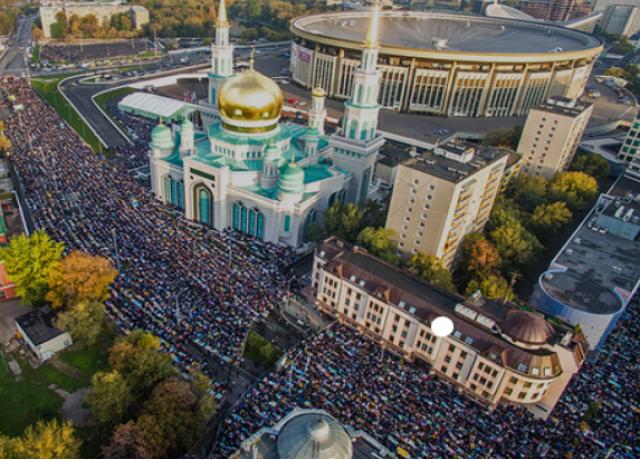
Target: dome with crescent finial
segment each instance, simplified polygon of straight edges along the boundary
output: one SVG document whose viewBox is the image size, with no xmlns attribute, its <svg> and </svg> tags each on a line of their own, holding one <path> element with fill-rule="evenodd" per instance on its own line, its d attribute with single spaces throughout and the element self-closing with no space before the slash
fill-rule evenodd
<svg viewBox="0 0 640 460">
<path fill-rule="evenodd" d="M 172 132 L 170 128 L 165 125 L 161 122 L 153 128 L 151 132 L 151 142 L 153 146 L 161 149 L 165 148 L 169 148 L 173 147 Z"/>
<path fill-rule="evenodd" d="M 263 132 L 274 128 L 280 116 L 284 100 L 282 91 L 274 81 L 253 69 L 250 69 L 229 79 L 221 88 L 218 95 L 218 105 L 223 123 L 227 128 L 243 132 Z"/>
</svg>

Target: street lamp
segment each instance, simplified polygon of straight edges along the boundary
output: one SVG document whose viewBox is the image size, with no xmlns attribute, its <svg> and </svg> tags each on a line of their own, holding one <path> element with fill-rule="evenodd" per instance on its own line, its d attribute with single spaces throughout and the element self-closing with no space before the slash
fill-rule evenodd
<svg viewBox="0 0 640 460">
<path fill-rule="evenodd" d="M 431 323 L 431 329 L 436 336 L 441 338 L 449 335 L 453 332 L 454 328 L 453 321 L 449 318 L 445 316 L 439 316 L 434 319 Z"/>
</svg>

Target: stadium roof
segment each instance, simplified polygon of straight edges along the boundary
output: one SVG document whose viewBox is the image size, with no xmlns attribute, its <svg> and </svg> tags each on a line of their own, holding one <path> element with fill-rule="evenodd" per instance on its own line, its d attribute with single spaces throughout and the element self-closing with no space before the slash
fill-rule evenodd
<svg viewBox="0 0 640 460">
<path fill-rule="evenodd" d="M 379 39 L 383 51 L 405 52 L 409 50 L 432 51 L 445 53 L 508 54 L 542 54 L 584 51 L 599 48 L 601 44 L 600 40 L 593 35 L 553 25 L 502 18 L 495 18 L 436 12 L 385 11 L 381 13 Z M 297 35 L 324 43 L 331 41 L 335 44 L 360 49 L 371 13 L 367 11 L 338 13 L 308 16 L 295 19 L 292 23 L 292 31 Z"/>
<path fill-rule="evenodd" d="M 175 119 L 193 110 L 192 105 L 175 99 L 144 92 L 136 92 L 124 97 L 118 104 L 119 110 L 129 111 L 141 115 L 154 118 Z"/>
</svg>

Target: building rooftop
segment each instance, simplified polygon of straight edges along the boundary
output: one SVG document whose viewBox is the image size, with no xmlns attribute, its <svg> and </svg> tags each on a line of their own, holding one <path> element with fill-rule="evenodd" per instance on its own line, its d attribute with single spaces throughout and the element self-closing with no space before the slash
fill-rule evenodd
<svg viewBox="0 0 640 460">
<path fill-rule="evenodd" d="M 53 326 L 53 322 L 55 315 L 49 307 L 43 307 L 45 308 L 35 309 L 16 318 L 16 322 L 28 337 L 29 340 L 36 346 L 44 343 L 64 333 L 64 332 Z"/>
<path fill-rule="evenodd" d="M 318 247 L 316 254 L 327 261 L 326 270 L 352 282 L 373 295 L 404 310 L 424 323 L 429 324 L 435 318 L 443 315 L 453 319 L 455 327 L 452 335 L 489 359 L 527 375 L 533 368 L 551 367 L 556 365 L 556 355 L 539 343 L 539 348 L 525 348 L 533 342 L 528 337 L 542 337 L 540 322 L 541 318 L 531 325 L 534 336 L 521 321 L 516 329 L 509 319 L 518 309 L 513 305 L 490 301 L 477 296 L 469 299 L 437 289 L 406 271 L 380 260 L 362 249 L 335 238 L 329 238 Z M 558 321 L 545 327 L 545 344 L 567 343 L 566 338 L 573 333 L 573 327 Z M 523 339 L 529 341 L 524 348 L 511 342 Z M 506 338 L 507 331 L 516 333 L 515 337 Z M 529 316 L 537 316 L 537 312 L 530 312 Z"/>
<path fill-rule="evenodd" d="M 583 101 L 575 100 L 560 96 L 555 96 L 549 98 L 544 102 L 535 107 L 536 109 L 570 117 L 576 117 L 582 114 L 586 110 L 593 106 L 595 104 Z"/>
<path fill-rule="evenodd" d="M 552 25 L 504 18 L 493 18 L 440 12 L 392 11 L 383 11 L 380 16 L 379 39 L 383 54 L 394 51 L 411 50 L 439 53 L 461 53 L 498 55 L 503 54 L 554 54 L 592 49 L 602 46 L 600 40 L 593 35 Z M 291 29 L 301 36 L 318 39 L 325 42 L 328 37 L 337 41 L 344 46 L 360 48 L 370 20 L 371 11 L 355 11 L 357 12 L 323 14 L 297 18 L 292 23 Z"/>
<path fill-rule="evenodd" d="M 454 183 L 460 182 L 484 168 L 509 155 L 509 150 L 503 148 L 482 146 L 459 141 L 443 143 L 431 150 L 415 149 L 408 159 L 403 161 L 403 165 L 429 174 Z M 411 153 L 411 148 L 407 145 L 407 152 Z"/>
<path fill-rule="evenodd" d="M 572 236 L 551 263 L 549 270 L 542 275 L 541 286 L 557 299 L 579 310 L 594 314 L 611 314 L 623 308 L 628 303 L 640 280 L 640 243 L 635 239 L 629 239 L 616 234 L 617 226 L 623 224 L 621 219 L 615 219 L 615 208 L 623 199 L 624 205 L 638 207 L 638 202 L 630 201 L 630 196 L 636 197 L 640 192 L 640 182 L 627 176 L 622 176 L 612 187 L 608 194 L 603 195 Z M 610 217 L 605 221 L 598 217 L 602 215 Z M 612 230 L 604 225 L 611 225 Z"/>
</svg>

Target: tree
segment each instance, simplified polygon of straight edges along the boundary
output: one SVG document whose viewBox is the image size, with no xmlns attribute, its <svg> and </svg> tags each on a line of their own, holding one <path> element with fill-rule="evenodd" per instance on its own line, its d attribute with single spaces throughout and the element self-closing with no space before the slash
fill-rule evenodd
<svg viewBox="0 0 640 460">
<path fill-rule="evenodd" d="M 76 250 L 66 256 L 58 266 L 56 270 L 51 271 L 48 279 L 49 291 L 46 296 L 46 300 L 50 302 L 54 308 L 59 308 L 65 305 L 69 306 L 84 302 L 103 302 L 109 299 L 109 288 L 117 276 L 117 272 L 107 258 L 95 256 Z"/>
<path fill-rule="evenodd" d="M 564 201 L 557 201 L 549 204 L 543 204 L 536 207 L 532 215 L 531 223 L 537 234 L 538 235 L 544 238 L 550 237 L 564 225 L 571 220 L 573 214 Z"/>
<path fill-rule="evenodd" d="M 361 227 L 361 222 L 363 215 L 362 211 L 353 203 L 343 204 L 337 200 L 324 212 L 324 220 L 325 224 L 324 228 L 327 235 L 334 234 L 349 241 L 355 241 Z"/>
<path fill-rule="evenodd" d="M 54 459 L 69 458 L 78 458 L 80 453 L 80 442 L 75 436 L 74 429 L 70 422 L 60 423 L 58 420 L 54 419 L 48 422 L 40 421 L 26 428 L 24 434 L 20 437 L 10 439 L 5 437 L 4 442 L 0 440 L 0 444 L 4 444 L 4 448 L 0 447 L 0 450 L 5 450 L 6 458 L 50 458 Z"/>
<path fill-rule="evenodd" d="M 492 300 L 499 300 L 510 301 L 514 299 L 515 295 L 511 287 L 506 279 L 498 274 L 494 273 L 484 276 L 479 276 L 471 280 L 467 286 L 465 294 L 470 295 L 479 290 L 485 298 Z"/>
<path fill-rule="evenodd" d="M 399 262 L 399 257 L 397 253 L 397 245 L 393 238 L 395 234 L 394 230 L 383 228 L 377 228 L 367 227 L 360 232 L 357 238 L 357 243 L 365 248 L 374 255 L 388 262 L 396 264 Z"/>
<path fill-rule="evenodd" d="M 83 301 L 72 306 L 58 315 L 55 324 L 58 328 L 69 333 L 72 337 L 74 341 L 84 345 L 90 345 L 95 344 L 99 336 L 104 331 L 104 318 L 105 316 L 104 305 L 98 302 L 85 302 Z"/>
<path fill-rule="evenodd" d="M 610 165 L 608 161 L 599 155 L 586 152 L 578 152 L 571 165 L 569 170 L 582 172 L 595 178 L 599 183 L 605 180 L 610 176 L 611 172 Z"/>
<path fill-rule="evenodd" d="M 126 413 L 130 410 L 133 400 L 129 386 L 123 376 L 116 370 L 94 373 L 91 382 L 91 389 L 85 398 L 87 403 L 91 406 L 92 413 L 99 422 L 106 425 L 114 425 L 123 420 Z"/>
<path fill-rule="evenodd" d="M 500 254 L 503 261 L 503 267 L 510 271 L 519 269 L 531 262 L 542 247 L 542 246 L 535 236 L 525 229 L 522 224 L 516 222 L 505 224 L 492 231 L 489 235 L 491 240 Z"/>
<path fill-rule="evenodd" d="M 167 451 L 166 441 L 162 439 L 162 435 L 157 428 L 152 417 L 142 417 L 136 421 L 131 420 L 124 424 L 118 425 L 114 431 L 110 441 L 103 449 L 103 454 L 104 458 L 160 458 L 163 452 Z M 158 433 L 158 436 L 153 436 L 154 431 Z"/>
<path fill-rule="evenodd" d="M 612 67 L 606 68 L 602 75 L 609 76 L 610 76 L 622 78 L 624 77 L 624 69 L 617 67 Z"/>
<path fill-rule="evenodd" d="M 589 204 L 597 196 L 598 190 L 598 185 L 596 180 L 591 176 L 583 172 L 575 171 L 556 173 L 550 184 L 550 194 L 557 200 L 564 201 L 573 209 L 582 209 Z"/>
<path fill-rule="evenodd" d="M 522 174 L 513 179 L 509 187 L 509 194 L 516 204 L 522 209 L 527 212 L 531 212 L 537 206 L 545 202 L 547 191 L 548 183 L 547 179 L 541 176 L 537 176 L 533 177 Z"/>
<path fill-rule="evenodd" d="M 0 258 L 4 261 L 9 278 L 16 284 L 16 295 L 22 298 L 23 303 L 30 305 L 37 305 L 43 303 L 48 287 L 48 279 L 51 271 L 56 269 L 61 257 L 64 245 L 51 239 L 44 231 L 40 230 L 29 236 L 22 234 L 12 239 L 7 247 L 0 249 Z"/>
<path fill-rule="evenodd" d="M 415 253 L 407 262 L 407 266 L 413 273 L 422 278 L 434 286 L 445 291 L 454 292 L 455 288 L 450 271 L 446 268 L 438 258 L 420 253 Z"/>
<path fill-rule="evenodd" d="M 500 266 L 502 262 L 501 256 L 495 246 L 489 240 L 478 234 L 470 234 L 465 239 L 462 246 L 462 265 L 470 272 L 474 274 L 485 274 L 496 271 Z"/>
<path fill-rule="evenodd" d="M 488 133 L 482 140 L 482 145 L 505 147 L 514 150 L 517 148 L 522 132 L 522 126 L 516 126 L 512 128 L 499 128 Z"/>
<path fill-rule="evenodd" d="M 11 142 L 3 132 L 1 135 L 0 133 L 0 150 L 3 154 L 4 153 L 8 152 L 11 147 Z"/>
<path fill-rule="evenodd" d="M 485 229 L 488 233 L 501 226 L 505 225 L 522 224 L 527 222 L 528 216 L 515 204 L 514 200 L 505 198 L 502 196 L 498 196 L 491 212 L 490 218 Z"/>
<path fill-rule="evenodd" d="M 150 333 L 139 330 L 135 330 L 127 336 L 118 338 L 109 353 L 109 363 L 112 369 L 117 371 L 124 377 L 137 400 L 143 400 L 156 383 L 176 373 L 169 356 L 162 352 L 160 339 Z"/>
</svg>

